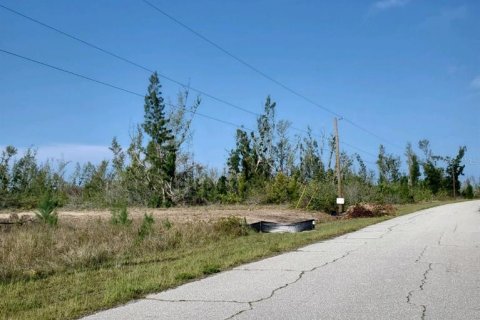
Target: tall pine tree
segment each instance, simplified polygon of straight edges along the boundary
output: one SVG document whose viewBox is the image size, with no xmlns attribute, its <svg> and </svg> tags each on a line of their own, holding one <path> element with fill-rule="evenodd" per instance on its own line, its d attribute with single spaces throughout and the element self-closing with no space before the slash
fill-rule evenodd
<svg viewBox="0 0 480 320">
<path fill-rule="evenodd" d="M 454 183 L 455 183 L 456 194 L 458 194 L 461 187 L 461 183 L 458 177 L 464 174 L 463 173 L 465 166 L 466 165 L 462 165 L 462 160 L 467 150 L 466 146 L 460 146 L 458 153 L 454 158 L 446 157 L 445 160 L 447 162 L 447 166 L 445 171 L 444 186 L 446 190 L 450 190 L 453 195 Z"/>
<path fill-rule="evenodd" d="M 413 150 L 412 145 L 409 141 L 407 144 L 405 155 L 407 159 L 408 171 L 408 184 L 410 188 L 412 188 L 416 186 L 419 180 L 421 174 L 420 171 L 420 167 L 418 159 L 418 157 Z"/>
<path fill-rule="evenodd" d="M 142 125 L 143 130 L 150 138 L 145 149 L 146 161 L 149 166 L 148 168 L 150 177 L 149 182 L 151 188 L 160 193 L 153 199 L 151 199 L 151 205 L 156 207 L 161 206 L 168 206 L 172 204 L 173 190 L 173 186 L 175 174 L 175 170 L 177 149 L 172 131 L 168 127 L 168 120 L 165 115 L 165 106 L 161 91 L 161 87 L 157 73 L 155 71 L 150 78 L 147 95 L 145 96 L 144 113 L 144 121 Z"/>
</svg>

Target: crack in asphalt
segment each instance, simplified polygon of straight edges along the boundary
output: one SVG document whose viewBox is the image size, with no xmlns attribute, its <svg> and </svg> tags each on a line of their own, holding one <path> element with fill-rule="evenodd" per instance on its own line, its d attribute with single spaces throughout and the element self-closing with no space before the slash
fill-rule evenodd
<svg viewBox="0 0 480 320">
<path fill-rule="evenodd" d="M 350 234 L 345 235 L 343 239 L 348 240 L 369 240 L 382 239 L 388 234 L 394 231 L 393 230 L 393 229 L 398 226 L 402 224 L 400 223 L 398 223 L 394 225 L 386 228 L 388 229 L 383 233 L 377 237 L 373 237 L 357 238 L 349 238 Z M 361 231 L 367 233 L 370 232 L 382 232 L 373 230 L 371 231 Z M 360 231 L 362 230 L 358 230 Z"/>
<path fill-rule="evenodd" d="M 263 298 L 248 302 L 249 308 L 240 311 L 225 319 L 226 320 L 233 319 L 243 313 L 253 310 L 254 304 L 265 301 L 270 299 L 279 291 L 288 287 L 289 286 L 294 284 L 301 280 L 305 274 L 309 273 L 326 266 L 334 263 L 340 260 L 345 258 L 355 251 L 360 250 L 357 247 L 356 249 L 348 251 L 342 256 L 321 265 L 308 270 L 302 271 L 298 275 L 297 279 L 282 286 L 274 289 L 269 296 Z M 244 270 L 247 271 L 249 270 Z"/>
<path fill-rule="evenodd" d="M 292 270 L 282 269 L 279 271 L 284 271 L 299 272 L 297 278 L 293 281 L 285 284 L 272 290 L 270 294 L 267 296 L 256 300 L 250 301 L 222 300 L 206 300 L 178 299 L 172 300 L 164 299 L 146 298 L 146 300 L 150 300 L 166 302 L 179 302 L 177 303 L 192 302 L 217 303 L 225 303 L 248 304 L 248 308 L 241 310 L 225 319 L 226 320 L 233 319 L 239 315 L 254 309 L 254 304 L 262 302 L 270 299 L 279 291 L 300 281 L 304 276 L 306 274 L 334 263 L 345 258 L 368 243 L 366 240 L 362 245 L 352 250 L 348 251 L 341 256 L 314 268 L 307 270 Z M 387 228 L 386 232 L 379 237 L 374 239 L 380 239 L 393 231 L 393 229 L 401 224 L 399 223 Z M 240 271 L 268 271 L 271 269 L 236 269 Z M 425 247 L 416 262 L 421 258 L 426 250 L 426 247 Z M 410 302 L 410 297 L 413 292 L 413 290 L 406 299 Z M 308 252 L 310 251 L 305 251 L 295 250 L 301 252 Z M 423 290 L 423 282 L 420 289 Z M 343 238 L 347 240 L 349 238 Z"/>
<path fill-rule="evenodd" d="M 297 279 L 292 282 L 286 284 L 273 290 L 268 297 L 263 298 L 253 301 L 248 302 L 249 308 L 240 311 L 225 319 L 226 320 L 233 319 L 243 313 L 254 310 L 254 304 L 265 301 L 272 298 L 276 292 L 296 283 L 301 280 L 306 273 L 309 273 L 326 266 L 334 263 L 348 256 L 352 253 L 360 249 L 362 246 L 367 244 L 369 242 L 364 242 L 363 245 L 353 250 L 348 251 L 340 257 L 316 267 L 309 270 L 301 271 Z M 386 235 L 392 232 L 394 228 L 402 224 L 400 223 L 394 225 L 387 228 L 387 231 L 378 238 L 372 238 L 375 239 L 381 239 Z M 348 239 L 347 237 L 343 239 Z M 359 237 L 355 239 L 360 239 Z"/>
<path fill-rule="evenodd" d="M 439 239 L 438 240 L 438 246 L 442 246 L 441 241 L 443 238 L 445 234 L 445 230 L 441 235 Z"/>
<path fill-rule="evenodd" d="M 166 299 L 148 298 L 148 297 L 141 300 L 147 300 L 163 302 L 181 303 L 190 302 L 214 303 L 226 303 L 243 304 L 247 304 L 250 303 L 246 301 L 226 300 L 213 300 L 193 299 L 175 299 L 169 300 L 171 299 Z"/>
<path fill-rule="evenodd" d="M 398 223 L 394 225 L 387 228 L 388 232 L 385 234 L 391 233 L 389 232 L 393 232 L 393 228 L 394 228 L 400 225 L 400 223 Z"/>
<path fill-rule="evenodd" d="M 435 263 L 428 262 L 428 267 L 423 274 L 423 277 L 419 286 L 418 289 L 416 289 L 409 291 L 406 298 L 407 304 L 408 304 L 421 308 L 422 313 L 421 316 L 421 320 L 423 320 L 426 318 L 427 306 L 425 305 L 418 305 L 412 302 L 412 299 L 415 292 L 425 291 L 424 290 L 425 286 L 427 282 L 427 278 L 429 273 L 433 271 L 433 266 Z M 428 248 L 426 245 L 418 257 L 415 261 L 415 263 L 421 263 L 421 260 L 425 254 Z M 438 245 L 441 246 L 441 241 L 444 235 L 445 235 L 445 230 L 441 235 L 438 240 Z"/>
<path fill-rule="evenodd" d="M 429 263 L 428 268 L 425 272 L 424 272 L 422 281 L 420 287 L 419 285 L 420 291 L 423 291 L 424 289 L 424 287 L 427 281 L 427 277 L 430 272 L 434 270 L 432 268 L 433 264 L 434 263 Z"/>
<path fill-rule="evenodd" d="M 237 268 L 233 270 L 240 271 L 273 271 L 271 270 L 286 272 L 302 272 L 305 270 L 285 269 L 273 269 L 269 268 L 265 269 L 259 268 L 247 268 L 245 269 Z"/>
<path fill-rule="evenodd" d="M 398 223 L 392 226 L 388 227 L 387 226 L 387 231 L 379 237 L 379 239 L 383 239 L 386 235 L 394 231 L 393 230 L 393 229 L 398 226 L 402 224 L 400 223 Z"/>
<path fill-rule="evenodd" d="M 408 304 L 418 307 L 420 307 L 422 312 L 421 317 L 422 320 L 424 320 L 426 316 L 426 313 L 427 309 L 426 305 L 418 305 L 412 302 L 412 298 L 415 292 L 423 291 L 426 284 L 428 275 L 433 269 L 432 270 L 433 263 L 429 263 L 428 267 L 424 273 L 423 272 L 423 277 L 419 286 L 418 289 L 411 290 L 408 294 L 406 298 Z"/>
<path fill-rule="evenodd" d="M 422 311 L 421 320 L 425 320 L 426 314 L 426 307 L 425 305 L 421 305 Z"/>
<path fill-rule="evenodd" d="M 353 252 L 360 249 L 360 247 L 353 250 L 348 251 L 341 256 L 314 268 L 307 270 L 299 271 L 301 270 L 279 270 L 282 271 L 286 271 L 299 272 L 297 278 L 293 281 L 276 288 L 266 297 L 251 301 L 224 300 L 213 300 L 191 299 L 167 299 L 145 298 L 143 299 L 147 300 L 178 303 L 192 302 L 215 303 L 227 303 L 244 304 L 248 304 L 248 308 L 242 310 L 225 319 L 226 320 L 232 319 L 245 312 L 253 310 L 254 304 L 270 299 L 279 291 L 287 287 L 296 283 L 301 280 L 306 273 L 309 273 L 345 258 Z M 270 269 L 237 269 L 237 270 L 246 272 L 251 271 L 270 271 Z"/>
<path fill-rule="evenodd" d="M 420 261 L 423 257 L 428 247 L 429 246 L 425 246 L 423 250 L 420 254 L 419 256 L 415 261 L 415 263 L 419 263 Z"/>
</svg>

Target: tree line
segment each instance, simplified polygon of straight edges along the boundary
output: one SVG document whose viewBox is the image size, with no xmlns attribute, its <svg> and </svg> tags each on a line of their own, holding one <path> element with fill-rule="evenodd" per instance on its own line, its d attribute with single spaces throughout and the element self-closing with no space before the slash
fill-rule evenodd
<svg viewBox="0 0 480 320">
<path fill-rule="evenodd" d="M 144 121 L 132 131 L 130 145 L 125 150 L 114 137 L 111 145 L 112 159 L 95 165 L 89 162 L 83 165 L 77 164 L 71 177 L 66 178 L 67 163 L 60 161 L 38 162 L 35 149 L 29 148 L 20 156 L 15 146 L 8 146 L 2 151 L 0 159 L 0 208 L 15 207 L 33 209 L 46 194 L 53 196 L 58 206 L 66 205 L 77 207 L 102 207 L 122 205 L 157 207 L 168 207 L 176 205 L 195 205 L 213 203 L 289 203 L 296 207 L 318 210 L 333 211 L 335 207 L 336 187 L 335 163 L 334 159 L 335 139 L 333 135 L 316 138 L 309 127 L 304 135 L 297 135 L 292 138 L 290 121 L 276 119 L 276 104 L 268 95 L 261 114 L 258 118 L 255 130 L 237 129 L 235 135 L 235 145 L 229 153 L 223 171 L 210 169 L 195 161 L 188 147 L 192 137 L 191 125 L 193 117 L 201 102 L 198 96 L 190 104 L 188 89 L 179 93 L 176 104 L 168 108 L 162 95 L 160 80 L 155 72 L 150 78 L 144 103 Z M 379 146 L 376 171 L 369 169 L 359 154 L 342 151 L 340 155 L 341 173 L 347 205 L 361 202 L 404 203 L 450 197 L 455 193 L 470 199 L 480 194 L 480 186 L 472 179 L 461 182 L 460 177 L 464 175 L 464 158 L 467 148 L 461 145 L 454 156 L 437 155 L 433 151 L 428 140 L 419 140 L 417 154 L 410 142 L 405 148 L 406 171 L 402 171 L 402 164 L 400 156 L 388 153 L 383 145 Z"/>
</svg>

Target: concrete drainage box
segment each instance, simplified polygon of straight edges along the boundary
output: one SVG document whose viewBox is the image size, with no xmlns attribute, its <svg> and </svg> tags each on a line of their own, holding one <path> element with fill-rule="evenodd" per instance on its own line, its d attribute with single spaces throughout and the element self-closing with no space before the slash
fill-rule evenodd
<svg viewBox="0 0 480 320">
<path fill-rule="evenodd" d="M 288 224 L 264 221 L 260 221 L 249 225 L 258 232 L 272 233 L 276 233 L 285 232 L 292 233 L 304 231 L 309 230 L 313 230 L 315 226 L 315 220 L 311 219 L 312 220 L 308 220 L 292 223 L 286 223 Z"/>
</svg>

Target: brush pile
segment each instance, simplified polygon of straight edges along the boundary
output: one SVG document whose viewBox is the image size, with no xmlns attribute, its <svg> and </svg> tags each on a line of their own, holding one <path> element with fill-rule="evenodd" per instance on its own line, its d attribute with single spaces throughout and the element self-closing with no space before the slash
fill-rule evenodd
<svg viewBox="0 0 480 320">
<path fill-rule="evenodd" d="M 396 211 L 395 207 L 390 204 L 378 204 L 360 203 L 352 206 L 349 206 L 345 214 L 345 218 L 352 218 L 373 217 L 377 217 L 389 215 L 394 215 Z"/>
</svg>

